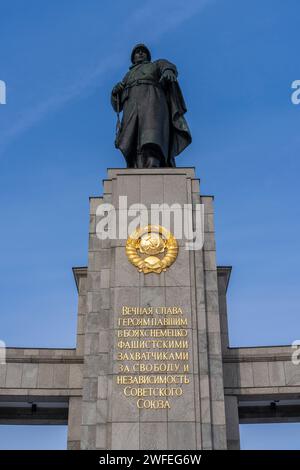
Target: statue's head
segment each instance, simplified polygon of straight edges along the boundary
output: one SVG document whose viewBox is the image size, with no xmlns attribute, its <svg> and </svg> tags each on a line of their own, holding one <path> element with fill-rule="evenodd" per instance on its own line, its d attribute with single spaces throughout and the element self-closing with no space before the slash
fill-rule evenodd
<svg viewBox="0 0 300 470">
<path fill-rule="evenodd" d="M 144 62 L 146 60 L 150 62 L 151 60 L 151 55 L 150 51 L 145 44 L 137 44 L 133 49 L 131 55 L 131 60 L 133 64 L 140 63 Z"/>
</svg>

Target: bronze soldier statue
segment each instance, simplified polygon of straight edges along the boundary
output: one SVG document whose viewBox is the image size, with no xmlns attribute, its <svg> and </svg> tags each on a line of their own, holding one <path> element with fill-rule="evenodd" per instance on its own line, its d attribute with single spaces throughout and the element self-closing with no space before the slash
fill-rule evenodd
<svg viewBox="0 0 300 470">
<path fill-rule="evenodd" d="M 138 44 L 133 49 L 131 55 L 132 64 L 124 78 L 112 89 L 111 100 L 112 106 L 117 113 L 123 111 L 122 123 L 118 128 L 115 144 L 122 152 L 126 160 L 128 168 L 144 168 L 175 167 L 175 157 L 185 149 L 191 142 L 191 135 L 185 118 L 186 106 L 177 79 L 177 70 L 175 65 L 166 60 L 162 59 L 151 62 L 151 55 L 149 49 L 143 44 Z"/>
</svg>

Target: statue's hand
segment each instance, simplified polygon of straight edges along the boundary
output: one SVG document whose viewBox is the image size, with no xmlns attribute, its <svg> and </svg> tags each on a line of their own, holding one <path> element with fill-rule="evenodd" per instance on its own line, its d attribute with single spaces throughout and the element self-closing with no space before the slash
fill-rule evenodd
<svg viewBox="0 0 300 470">
<path fill-rule="evenodd" d="M 122 92 L 124 88 L 124 84 L 122 82 L 118 82 L 120 83 L 117 83 L 114 87 L 112 91 L 112 94 L 116 96 L 117 95 Z"/>
<path fill-rule="evenodd" d="M 160 82 L 173 82 L 177 81 L 176 75 L 175 74 L 172 70 L 168 69 L 166 70 L 165 70 L 160 79 Z"/>
</svg>

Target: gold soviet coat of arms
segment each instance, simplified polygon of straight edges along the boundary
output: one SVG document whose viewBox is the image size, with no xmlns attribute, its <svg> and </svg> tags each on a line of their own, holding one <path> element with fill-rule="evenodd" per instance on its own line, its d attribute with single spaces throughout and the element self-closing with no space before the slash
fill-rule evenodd
<svg viewBox="0 0 300 470">
<path fill-rule="evenodd" d="M 160 273 L 172 265 L 176 258 L 178 253 L 178 243 L 174 236 L 167 230 L 163 227 L 154 225 L 148 225 L 142 228 L 139 228 L 128 237 L 126 245 L 126 253 L 129 260 L 133 265 L 137 267 L 139 271 L 145 274 L 152 272 Z"/>
</svg>

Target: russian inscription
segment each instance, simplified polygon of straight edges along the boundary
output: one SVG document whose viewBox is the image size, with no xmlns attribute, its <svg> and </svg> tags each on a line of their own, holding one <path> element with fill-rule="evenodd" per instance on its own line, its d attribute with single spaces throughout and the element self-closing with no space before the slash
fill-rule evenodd
<svg viewBox="0 0 300 470">
<path fill-rule="evenodd" d="M 181 397 L 184 393 L 184 385 L 189 383 L 190 359 L 189 353 L 188 322 L 182 307 L 174 306 L 142 307 L 122 306 L 118 320 L 117 318 L 116 341 L 116 353 L 115 358 L 118 364 L 116 380 L 118 385 L 124 386 L 123 392 L 126 397 L 135 398 L 137 408 L 158 409 L 171 407 L 172 397 Z"/>
</svg>

